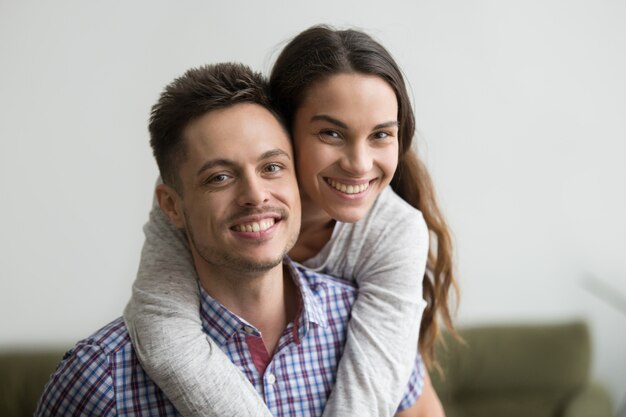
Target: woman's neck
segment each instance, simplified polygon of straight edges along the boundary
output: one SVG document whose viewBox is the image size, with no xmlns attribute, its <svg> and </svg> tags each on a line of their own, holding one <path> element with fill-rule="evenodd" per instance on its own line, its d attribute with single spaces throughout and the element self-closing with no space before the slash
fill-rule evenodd
<svg viewBox="0 0 626 417">
<path fill-rule="evenodd" d="M 326 212 L 322 210 L 309 199 L 306 195 L 301 194 L 302 206 L 302 216 L 300 232 L 298 239 L 296 243 L 289 253 L 290 258 L 298 262 L 302 262 L 318 254 L 324 246 L 330 240 L 336 221 L 329 216 Z"/>
</svg>

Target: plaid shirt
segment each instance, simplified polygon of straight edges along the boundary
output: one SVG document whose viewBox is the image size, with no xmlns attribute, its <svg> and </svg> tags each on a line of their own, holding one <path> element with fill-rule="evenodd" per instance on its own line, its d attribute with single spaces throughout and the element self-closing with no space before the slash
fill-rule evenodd
<svg viewBox="0 0 626 417">
<path fill-rule="evenodd" d="M 279 341 L 274 356 L 269 358 L 258 329 L 229 311 L 200 288 L 201 298 L 200 314 L 204 331 L 213 338 L 233 362 L 246 376 L 262 397 L 274 416 L 320 416 L 335 381 L 338 364 L 346 337 L 346 329 L 356 294 L 355 288 L 344 281 L 291 266 L 291 272 L 301 294 L 299 311 L 294 322 L 287 325 Z M 81 341 L 66 354 L 45 388 L 36 415 L 43 416 L 97 415 L 102 416 L 179 416 L 172 404 L 143 370 L 133 349 L 123 320 L 119 318 L 88 338 Z M 399 411 L 410 407 L 421 394 L 424 377 L 424 367 L 419 354 Z"/>
</svg>

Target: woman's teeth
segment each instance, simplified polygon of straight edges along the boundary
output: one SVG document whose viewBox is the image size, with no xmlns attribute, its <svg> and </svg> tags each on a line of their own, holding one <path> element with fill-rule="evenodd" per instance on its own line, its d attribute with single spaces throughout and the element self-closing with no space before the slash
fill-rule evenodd
<svg viewBox="0 0 626 417">
<path fill-rule="evenodd" d="M 256 232 L 263 231 L 269 228 L 275 224 L 275 218 L 268 218 L 270 219 L 265 219 L 259 222 L 254 222 L 245 224 L 237 225 L 233 227 L 234 230 L 240 232 Z"/>
<path fill-rule="evenodd" d="M 354 194 L 361 193 L 368 189 L 369 185 L 369 182 L 357 185 L 349 185 L 338 182 L 328 178 L 327 183 L 337 190 L 347 194 Z"/>
</svg>

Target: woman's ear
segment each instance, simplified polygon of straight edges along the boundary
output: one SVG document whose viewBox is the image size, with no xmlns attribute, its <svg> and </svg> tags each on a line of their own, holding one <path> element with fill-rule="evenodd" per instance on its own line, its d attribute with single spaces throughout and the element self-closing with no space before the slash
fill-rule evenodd
<svg viewBox="0 0 626 417">
<path fill-rule="evenodd" d="M 174 226 L 178 228 L 185 228 L 185 221 L 182 203 L 182 199 L 175 189 L 163 183 L 157 185 L 155 192 L 157 201 L 161 209 L 169 219 Z"/>
</svg>

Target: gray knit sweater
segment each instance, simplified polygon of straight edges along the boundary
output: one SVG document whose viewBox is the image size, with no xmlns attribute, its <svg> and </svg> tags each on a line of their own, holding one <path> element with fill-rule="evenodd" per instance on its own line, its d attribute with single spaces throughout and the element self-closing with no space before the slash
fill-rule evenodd
<svg viewBox="0 0 626 417">
<path fill-rule="evenodd" d="M 331 239 L 317 255 L 304 263 L 306 267 L 357 282 L 359 293 L 351 315 L 346 346 L 339 366 L 336 383 L 324 411 L 323 417 L 364 416 L 392 416 L 397 408 L 413 367 L 421 317 L 425 305 L 421 293 L 429 242 L 428 230 L 420 212 L 406 203 L 388 187 L 381 194 L 364 219 L 352 224 L 337 222 Z M 148 374 L 159 386 L 183 416 L 271 416 L 268 409 L 247 379 L 201 329 L 196 274 L 184 234 L 172 226 L 156 204 L 144 229 L 146 238 L 132 295 L 124 313 L 124 319 L 140 362 Z"/>
</svg>

